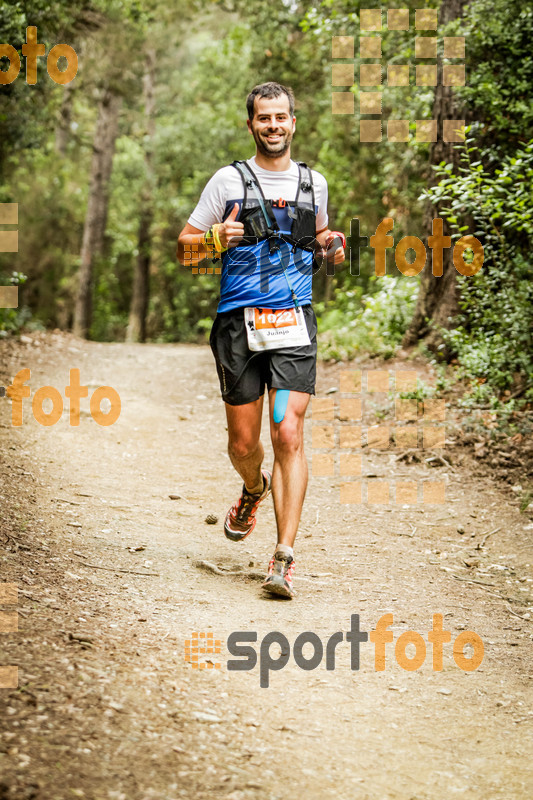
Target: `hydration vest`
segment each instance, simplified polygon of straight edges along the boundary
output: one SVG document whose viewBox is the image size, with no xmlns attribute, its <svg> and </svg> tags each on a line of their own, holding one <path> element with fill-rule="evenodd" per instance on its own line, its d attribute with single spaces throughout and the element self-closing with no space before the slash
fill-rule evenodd
<svg viewBox="0 0 533 800">
<path fill-rule="evenodd" d="M 291 229 L 289 234 L 281 232 L 272 208 L 272 202 L 266 199 L 256 175 L 246 161 L 234 161 L 231 166 L 235 167 L 241 176 L 243 184 L 243 201 L 237 219 L 244 224 L 244 237 L 235 247 L 240 247 L 254 245 L 263 240 L 269 239 L 270 254 L 279 249 L 280 241 L 284 241 L 292 245 L 293 254 L 299 248 L 314 252 L 316 231 L 315 199 L 311 169 L 304 162 L 298 162 L 299 176 L 298 190 L 294 201 L 285 201 L 285 207 L 291 222 Z"/>
</svg>

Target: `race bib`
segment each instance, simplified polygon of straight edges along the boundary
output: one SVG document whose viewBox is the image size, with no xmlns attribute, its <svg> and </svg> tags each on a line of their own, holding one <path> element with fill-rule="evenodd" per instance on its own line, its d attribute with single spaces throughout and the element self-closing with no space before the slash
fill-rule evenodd
<svg viewBox="0 0 533 800">
<path fill-rule="evenodd" d="M 244 314 L 249 350 L 260 351 L 288 347 L 308 345 L 311 343 L 303 314 L 302 308 L 278 309 L 269 309 L 253 307 L 245 307 Z"/>
</svg>

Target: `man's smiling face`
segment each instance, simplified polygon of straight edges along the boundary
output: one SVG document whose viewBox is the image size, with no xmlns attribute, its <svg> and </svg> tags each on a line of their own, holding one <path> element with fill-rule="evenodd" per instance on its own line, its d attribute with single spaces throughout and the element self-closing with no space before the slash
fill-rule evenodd
<svg viewBox="0 0 533 800">
<path fill-rule="evenodd" d="M 254 138 L 258 151 L 267 158 L 277 158 L 285 154 L 289 148 L 294 134 L 296 118 L 290 115 L 289 98 L 284 94 L 275 98 L 255 98 L 253 121 L 248 120 L 248 127 Z"/>
</svg>

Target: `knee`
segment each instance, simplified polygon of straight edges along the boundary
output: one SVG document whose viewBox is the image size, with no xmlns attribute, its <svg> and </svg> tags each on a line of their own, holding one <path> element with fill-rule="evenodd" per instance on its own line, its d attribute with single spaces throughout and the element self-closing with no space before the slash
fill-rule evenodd
<svg viewBox="0 0 533 800">
<path fill-rule="evenodd" d="M 303 443 L 302 428 L 297 419 L 286 418 L 278 425 L 277 425 L 272 437 L 273 445 L 276 454 L 288 454 L 295 453 L 303 447 Z"/>
<path fill-rule="evenodd" d="M 228 441 L 228 451 L 231 458 L 241 460 L 245 459 L 253 455 L 257 448 L 257 441 L 251 439 L 247 437 L 243 437 L 236 439 Z"/>
</svg>

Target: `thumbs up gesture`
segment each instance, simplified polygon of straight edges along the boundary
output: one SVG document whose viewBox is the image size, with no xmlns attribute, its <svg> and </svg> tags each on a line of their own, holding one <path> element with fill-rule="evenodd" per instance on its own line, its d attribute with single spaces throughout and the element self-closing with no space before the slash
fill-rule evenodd
<svg viewBox="0 0 533 800">
<path fill-rule="evenodd" d="M 236 202 L 230 214 L 225 221 L 218 229 L 218 234 L 221 243 L 224 248 L 227 248 L 236 246 L 244 236 L 244 224 L 236 220 L 236 218 L 239 212 L 239 204 Z"/>
</svg>

